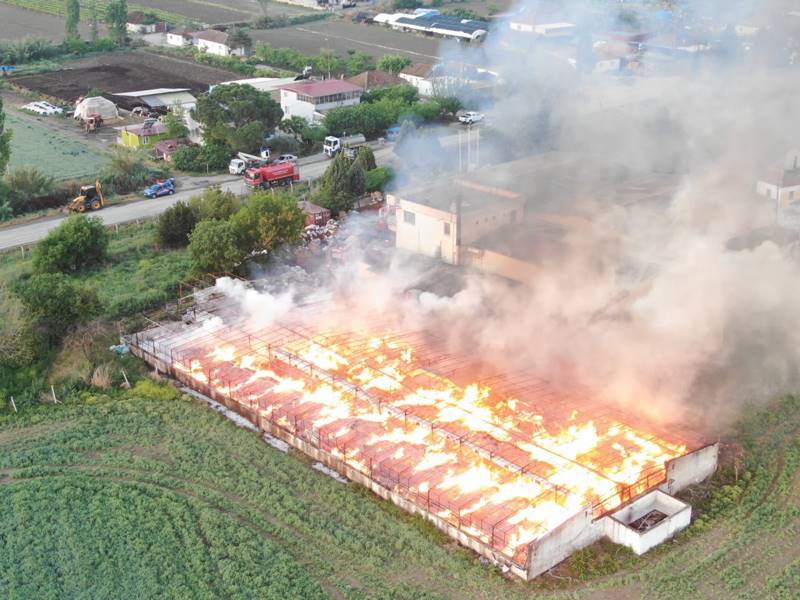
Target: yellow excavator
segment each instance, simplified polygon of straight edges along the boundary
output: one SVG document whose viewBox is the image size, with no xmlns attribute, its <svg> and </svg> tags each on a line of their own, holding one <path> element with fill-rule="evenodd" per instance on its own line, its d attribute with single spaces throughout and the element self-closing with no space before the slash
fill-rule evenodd
<svg viewBox="0 0 800 600">
<path fill-rule="evenodd" d="M 68 203 L 66 207 L 69 211 L 74 212 L 83 213 L 89 210 L 98 210 L 106 206 L 106 202 L 102 192 L 99 180 L 92 184 L 81 186 L 80 191 L 78 196 Z"/>
</svg>

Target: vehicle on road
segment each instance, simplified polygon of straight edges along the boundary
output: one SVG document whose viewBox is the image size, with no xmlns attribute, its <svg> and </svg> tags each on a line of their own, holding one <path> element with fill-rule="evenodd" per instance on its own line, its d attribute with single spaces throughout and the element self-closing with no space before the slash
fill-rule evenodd
<svg viewBox="0 0 800 600">
<path fill-rule="evenodd" d="M 295 162 L 283 162 L 266 165 L 256 168 L 247 169 L 245 173 L 245 181 L 246 185 L 253 189 L 259 188 L 264 189 L 289 185 L 300 180 L 299 168 Z"/>
<path fill-rule="evenodd" d="M 229 173 L 233 175 L 243 175 L 248 169 L 260 167 L 268 163 L 268 158 L 265 158 L 241 152 L 239 152 L 236 157 L 229 162 Z"/>
<path fill-rule="evenodd" d="M 94 184 L 85 185 L 80 187 L 79 195 L 66 205 L 67 210 L 73 212 L 84 213 L 90 210 L 98 210 L 106 206 L 106 202 L 101 189 L 101 185 L 98 178 Z"/>
<path fill-rule="evenodd" d="M 362 145 L 366 144 L 366 139 L 364 135 L 360 134 L 356 134 L 344 137 L 328 136 L 324 139 L 323 147 L 323 153 L 327 156 L 332 158 L 341 151 L 345 150 L 349 150 L 348 154 L 354 155 L 357 148 Z"/>
<path fill-rule="evenodd" d="M 158 181 L 144 190 L 143 195 L 148 198 L 154 198 L 175 194 L 175 185 L 173 177 L 167 179 Z"/>
<path fill-rule="evenodd" d="M 298 157 L 296 155 L 290 154 L 281 154 L 275 162 L 277 163 L 292 162 L 296 162 L 298 161 Z"/>
<path fill-rule="evenodd" d="M 484 120 L 484 115 L 481 113 L 473 111 L 467 111 L 458 117 L 459 122 L 466 125 L 471 125 L 480 122 Z"/>
<path fill-rule="evenodd" d="M 401 127 L 398 125 L 394 125 L 396 126 L 389 127 L 386 132 L 385 139 L 390 142 L 395 142 L 400 132 Z"/>
</svg>

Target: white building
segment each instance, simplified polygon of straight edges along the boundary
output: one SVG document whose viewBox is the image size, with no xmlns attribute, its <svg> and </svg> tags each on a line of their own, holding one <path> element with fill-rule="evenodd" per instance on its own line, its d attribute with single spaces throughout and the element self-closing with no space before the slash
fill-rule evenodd
<svg viewBox="0 0 800 600">
<path fill-rule="evenodd" d="M 761 180 L 757 181 L 756 190 L 758 194 L 777 201 L 778 209 L 785 208 L 791 204 L 800 201 L 800 151 L 792 151 L 786 157 L 782 165 L 773 169 Z"/>
<path fill-rule="evenodd" d="M 490 187 L 462 179 L 456 179 L 418 190 L 405 191 L 388 197 L 387 206 L 395 208 L 394 224 L 397 248 L 440 259 L 448 264 L 463 264 L 460 250 L 506 225 L 520 222 L 523 216 L 525 200 L 520 194 L 508 190 Z"/>
<path fill-rule="evenodd" d="M 403 69 L 398 75 L 399 77 L 415 87 L 421 96 L 430 96 L 434 95 L 434 83 L 432 75 L 434 66 L 422 63 L 415 63 Z"/>
<path fill-rule="evenodd" d="M 241 47 L 234 48 L 229 45 L 228 40 L 230 34 L 212 29 L 193 33 L 194 44 L 202 51 L 215 55 L 222 56 L 245 56 L 245 48 Z"/>
<path fill-rule="evenodd" d="M 195 108 L 197 101 L 188 88 L 157 88 L 148 90 L 113 93 L 113 95 L 131 98 L 150 108 L 166 108 L 170 109 L 176 106 L 185 110 L 189 111 Z"/>
<path fill-rule="evenodd" d="M 179 28 L 166 33 L 166 41 L 168 45 L 179 47 L 189 46 L 193 44 L 193 38 L 190 32 L 183 28 Z"/>
<path fill-rule="evenodd" d="M 330 79 L 322 81 L 305 81 L 293 83 L 280 88 L 280 102 L 284 115 L 284 119 L 296 116 L 302 117 L 312 123 L 320 122 L 324 116 L 324 112 L 331 109 L 359 104 L 363 90 L 358 86 L 343 80 Z"/>
</svg>

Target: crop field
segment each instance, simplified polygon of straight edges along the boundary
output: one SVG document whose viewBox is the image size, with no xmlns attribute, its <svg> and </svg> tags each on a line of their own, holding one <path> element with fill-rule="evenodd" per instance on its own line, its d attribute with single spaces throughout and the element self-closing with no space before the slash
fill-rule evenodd
<svg viewBox="0 0 800 600">
<path fill-rule="evenodd" d="M 145 379 L 129 391 L 87 390 L 73 393 L 63 404 L 34 406 L 19 415 L 0 414 L 0 596 L 10 598 L 71 597 L 322 598 L 505 599 L 555 597 L 626 598 L 797 598 L 800 591 L 800 400 L 785 397 L 744 420 L 737 435 L 746 452 L 737 474 L 727 466 L 713 484 L 692 491 L 688 498 L 701 508 L 699 519 L 677 539 L 639 558 L 606 543 L 590 547 L 530 585 L 507 580 L 427 524 L 354 485 L 344 485 L 312 469 L 304 457 L 270 448 L 254 433 L 241 429 L 200 403 Z M 128 356 L 126 366 L 131 377 L 135 368 Z M 120 364 L 110 364 L 116 382 Z"/>
<path fill-rule="evenodd" d="M 23 75 L 10 78 L 18 86 L 70 101 L 94 88 L 106 92 L 115 93 L 163 87 L 172 88 L 188 88 L 196 94 L 207 91 L 208 85 L 236 78 L 231 72 L 204 65 L 141 51 L 112 53 L 69 62 L 64 68 L 52 72 L 30 75 Z"/>
<path fill-rule="evenodd" d="M 322 49 L 329 48 L 341 56 L 345 56 L 350 49 L 370 55 L 376 58 L 386 54 L 396 54 L 409 57 L 412 61 L 432 64 L 437 61 L 440 50 L 456 42 L 421 36 L 392 30 L 383 26 L 360 24 L 343 21 L 326 21 L 270 30 L 252 30 L 250 34 L 254 41 L 268 43 L 275 47 L 290 47 L 306 54 L 315 55 Z"/>
<path fill-rule="evenodd" d="M 64 40 L 65 23 L 63 18 L 13 6 L 0 2 L 0 39 L 6 42 L 30 38 L 45 39 L 58 42 Z M 88 24 L 82 23 L 79 28 L 81 33 L 85 38 L 89 37 L 90 32 Z M 105 25 L 101 24 L 101 32 L 105 32 Z"/>
<path fill-rule="evenodd" d="M 279 2 L 263 2 L 256 0 L 230 0 L 226 2 L 218 0 L 138 0 L 139 5 L 161 9 L 184 16 L 195 21 L 213 24 L 239 21 L 243 22 L 252 20 L 265 14 L 273 16 L 282 15 L 292 16 L 311 13 L 316 11 L 296 5 Z"/>
<path fill-rule="evenodd" d="M 108 163 L 108 157 L 91 147 L 60 131 L 47 127 L 46 120 L 25 119 L 7 112 L 6 119 L 6 126 L 13 131 L 9 169 L 13 169 L 20 166 L 36 166 L 59 181 L 69 179 L 81 179 L 93 176 Z"/>
</svg>

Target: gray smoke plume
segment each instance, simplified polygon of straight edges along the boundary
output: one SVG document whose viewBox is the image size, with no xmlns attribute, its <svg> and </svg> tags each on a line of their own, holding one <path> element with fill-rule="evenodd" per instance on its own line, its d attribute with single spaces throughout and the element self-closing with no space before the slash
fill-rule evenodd
<svg viewBox="0 0 800 600">
<path fill-rule="evenodd" d="M 538 267 L 524 286 L 507 284 L 475 275 L 463 291 L 449 299 L 422 295 L 419 300 L 433 323 L 456 343 L 499 365 L 532 368 L 548 379 L 576 380 L 605 397 L 664 421 L 692 418 L 710 427 L 724 427 L 742 406 L 796 388 L 800 361 L 800 268 L 792 255 L 794 244 L 774 240 L 775 205 L 754 193 L 756 181 L 800 141 L 800 72 L 790 65 L 791 40 L 774 41 L 784 16 L 777 3 L 693 3 L 684 5 L 684 23 L 692 23 L 694 37 L 707 41 L 713 49 L 694 59 L 673 59 L 644 51 L 637 75 L 627 77 L 584 72 L 568 63 L 564 46 L 523 40 L 500 25 L 481 50 L 447 51 L 442 63 L 475 62 L 501 76 L 481 154 L 486 164 L 460 177 L 480 182 L 484 172 L 503 173 L 488 163 L 530 155 L 534 166 L 556 153 L 569 157 L 568 167 L 557 173 L 542 169 L 526 194 L 528 219 L 543 211 L 579 218 L 583 226 L 566 228 L 557 253 L 526 238 L 514 251 Z M 588 28 L 596 50 L 599 31 L 613 28 L 614 13 L 591 15 L 585 5 L 573 4 L 553 13 L 553 20 L 570 20 Z M 748 40 L 734 35 L 733 27 L 756 19 L 763 31 Z M 544 14 L 540 4 L 515 7 Z M 502 182 L 514 190 L 514 180 Z"/>
</svg>

